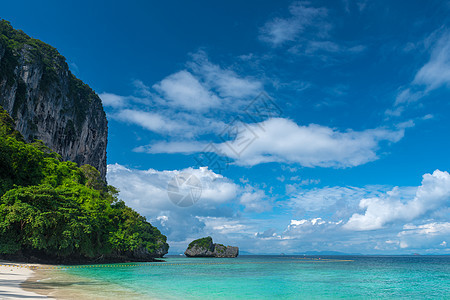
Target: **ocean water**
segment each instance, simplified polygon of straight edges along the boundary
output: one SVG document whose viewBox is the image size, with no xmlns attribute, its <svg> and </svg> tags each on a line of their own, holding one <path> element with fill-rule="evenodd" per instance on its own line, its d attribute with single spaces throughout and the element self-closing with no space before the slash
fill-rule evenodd
<svg viewBox="0 0 450 300">
<path fill-rule="evenodd" d="M 450 256 L 332 256 L 308 257 L 288 256 L 241 256 L 237 258 L 200 258 L 168 257 L 164 263 L 117 264 L 100 267 L 75 268 L 58 271 L 67 281 L 59 288 L 78 290 L 95 297 L 113 298 L 120 294 L 120 298 L 137 299 L 340 299 L 344 298 L 357 299 L 450 299 Z M 59 278 L 47 278 L 47 284 L 54 287 Z"/>
</svg>

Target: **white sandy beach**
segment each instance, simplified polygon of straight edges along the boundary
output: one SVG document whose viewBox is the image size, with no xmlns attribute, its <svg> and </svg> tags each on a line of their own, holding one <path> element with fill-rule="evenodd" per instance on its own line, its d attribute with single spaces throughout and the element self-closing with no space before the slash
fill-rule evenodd
<svg viewBox="0 0 450 300">
<path fill-rule="evenodd" d="M 24 282 L 35 272 L 28 268 L 15 266 L 11 263 L 0 261 L 0 299 L 42 299 L 48 297 L 31 292 L 23 290 L 19 285 Z M 26 266 L 25 264 L 21 264 L 21 266 Z"/>
</svg>

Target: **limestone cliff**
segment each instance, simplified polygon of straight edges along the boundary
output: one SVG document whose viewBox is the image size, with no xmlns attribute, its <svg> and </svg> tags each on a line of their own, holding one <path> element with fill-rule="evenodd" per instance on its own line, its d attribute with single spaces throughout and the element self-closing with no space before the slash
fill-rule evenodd
<svg viewBox="0 0 450 300">
<path fill-rule="evenodd" d="M 239 248 L 231 246 L 225 246 L 221 244 L 214 244 L 211 237 L 207 237 L 205 238 L 197 239 L 190 243 L 187 249 L 184 254 L 189 257 L 219 257 L 226 258 L 224 257 L 233 258 L 239 256 Z"/>
<path fill-rule="evenodd" d="M 9 22 L 0 19 L 0 103 L 16 121 L 16 129 L 24 136 L 27 141 L 41 140 L 50 148 L 62 156 L 64 160 L 74 161 L 80 165 L 89 164 L 98 169 L 104 180 L 106 173 L 107 121 L 100 98 L 91 88 L 73 75 L 70 71 L 64 57 L 54 48 L 38 40 L 31 38 L 21 31 L 13 29 Z"/>
</svg>

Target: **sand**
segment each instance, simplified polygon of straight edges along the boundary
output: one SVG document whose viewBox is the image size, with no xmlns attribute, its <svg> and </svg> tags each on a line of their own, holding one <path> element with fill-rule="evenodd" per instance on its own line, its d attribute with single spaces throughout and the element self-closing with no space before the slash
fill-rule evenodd
<svg viewBox="0 0 450 300">
<path fill-rule="evenodd" d="M 0 261 L 0 299 L 43 299 L 48 297 L 29 291 L 27 291 L 21 288 L 21 284 L 24 282 L 36 272 L 27 267 L 31 265 L 25 264 L 15 264 L 8 262 Z"/>
<path fill-rule="evenodd" d="M 97 279 L 90 279 L 70 274 L 56 268 L 59 266 L 51 265 L 28 264 L 0 261 L 0 300 L 5 299 L 74 299 L 79 300 L 90 299 L 143 299 L 143 295 L 114 284 L 101 281 Z M 38 267 L 33 269 L 29 267 Z"/>
</svg>

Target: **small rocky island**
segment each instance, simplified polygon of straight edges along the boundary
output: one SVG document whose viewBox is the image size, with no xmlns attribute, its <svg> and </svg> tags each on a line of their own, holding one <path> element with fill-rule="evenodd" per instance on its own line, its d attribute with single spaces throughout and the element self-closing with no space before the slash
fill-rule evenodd
<svg viewBox="0 0 450 300">
<path fill-rule="evenodd" d="M 184 254 L 188 257 L 208 257 L 229 258 L 236 258 L 239 254 L 239 248 L 231 246 L 225 246 L 221 244 L 214 244 L 211 237 L 207 237 L 198 239 L 191 242 L 188 247 Z"/>
</svg>

